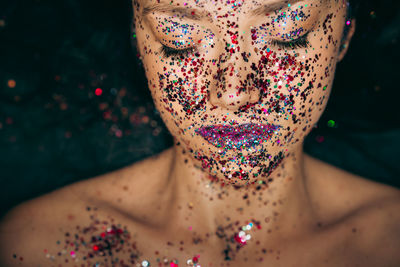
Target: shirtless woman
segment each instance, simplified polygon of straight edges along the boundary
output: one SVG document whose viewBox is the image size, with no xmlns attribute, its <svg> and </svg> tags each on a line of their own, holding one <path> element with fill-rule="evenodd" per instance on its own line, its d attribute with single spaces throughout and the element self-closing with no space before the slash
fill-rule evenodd
<svg viewBox="0 0 400 267">
<path fill-rule="evenodd" d="M 367 180 L 329 165 L 303 153 L 303 140 L 317 122 L 324 109 L 330 93 L 337 63 L 344 57 L 355 29 L 355 21 L 349 17 L 349 3 L 342 0 L 136 0 L 133 3 L 135 40 L 155 104 L 175 140 L 173 147 L 156 156 L 116 171 L 73 184 L 17 206 L 2 219 L 1 227 L 0 266 L 286 266 L 400 266 L 400 195 L 397 189 Z"/>
</svg>

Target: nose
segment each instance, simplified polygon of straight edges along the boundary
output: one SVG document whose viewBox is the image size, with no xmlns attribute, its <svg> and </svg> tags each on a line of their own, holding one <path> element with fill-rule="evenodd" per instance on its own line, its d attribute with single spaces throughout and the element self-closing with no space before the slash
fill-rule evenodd
<svg viewBox="0 0 400 267">
<path fill-rule="evenodd" d="M 260 92 L 254 87 L 253 82 L 249 79 L 250 75 L 240 66 L 240 59 L 238 60 L 234 55 L 226 62 L 221 64 L 214 76 L 215 83 L 210 92 L 210 101 L 212 105 L 234 111 L 244 109 L 253 105 L 259 101 L 260 96 Z"/>
</svg>

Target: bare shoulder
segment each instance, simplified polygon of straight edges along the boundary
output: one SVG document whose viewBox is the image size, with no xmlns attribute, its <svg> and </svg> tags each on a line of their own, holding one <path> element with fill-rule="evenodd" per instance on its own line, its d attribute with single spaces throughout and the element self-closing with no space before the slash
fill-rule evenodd
<svg viewBox="0 0 400 267">
<path fill-rule="evenodd" d="M 101 202 L 110 206 L 121 209 L 128 205 L 131 211 L 138 210 L 146 206 L 146 201 L 151 202 L 155 200 L 148 196 L 154 196 L 158 194 L 158 189 L 165 189 L 160 186 L 160 180 L 168 174 L 168 170 L 172 156 L 172 150 L 168 149 L 158 154 L 133 164 L 112 172 L 108 173 L 96 178 L 87 180 L 70 187 L 68 190 L 76 195 L 83 196 L 85 202 L 89 201 Z"/>
<path fill-rule="evenodd" d="M 140 198 L 140 194 L 146 194 L 145 183 L 152 183 L 151 178 L 161 174 L 163 170 L 160 166 L 168 159 L 168 150 L 155 156 L 115 171 L 72 184 L 21 204 L 9 211 L 0 221 L 0 266 L 49 266 L 49 257 L 52 257 L 62 250 L 60 240 L 65 240 L 66 233 L 76 232 L 76 225 L 92 225 L 93 219 L 89 215 L 88 209 L 100 207 L 101 211 L 96 213 L 101 217 L 106 218 L 106 214 L 115 214 L 115 207 L 123 207 L 128 201 L 140 207 L 140 202 L 136 203 L 135 199 Z M 64 261 L 62 266 L 68 266 Z M 58 262 L 53 259 L 53 263 Z"/>
<path fill-rule="evenodd" d="M 400 190 L 394 187 L 367 179 L 345 171 L 316 159 L 308 157 L 308 164 L 314 164 L 316 167 L 311 170 L 309 174 L 313 184 L 313 191 L 317 198 L 322 200 L 319 209 L 327 211 L 326 216 L 330 222 L 336 221 L 341 223 L 346 229 L 350 229 L 350 233 L 355 233 L 350 236 L 352 241 L 356 241 L 360 253 L 371 255 L 370 260 L 377 260 L 376 266 L 399 266 L 400 262 L 400 254 L 397 252 L 400 247 Z"/>
<path fill-rule="evenodd" d="M 400 190 L 396 188 L 371 181 L 367 181 L 366 187 L 370 195 L 360 207 L 355 214 L 353 221 L 359 225 L 359 240 L 358 244 L 360 249 L 365 254 L 374 255 L 375 266 L 400 266 L 400 254 L 398 253 L 400 246 Z"/>
<path fill-rule="evenodd" d="M 67 229 L 68 223 L 76 219 L 74 214 L 79 214 L 84 207 L 63 190 L 58 190 L 54 192 L 34 199 L 21 204 L 9 211 L 0 221 L 0 266 L 36 266 L 42 264 L 49 264 L 45 260 L 46 250 L 55 245 L 61 234 L 61 229 Z"/>
<path fill-rule="evenodd" d="M 387 201 L 391 203 L 398 203 L 400 199 L 400 190 L 392 186 L 381 183 L 356 175 L 324 162 L 306 155 L 305 164 L 313 167 L 309 167 L 307 173 L 314 192 L 321 198 L 324 196 L 328 199 L 332 199 L 333 200 L 327 203 L 331 206 L 342 205 L 339 209 L 345 210 L 343 205 L 348 206 L 350 210 L 357 209 L 368 206 L 372 207 L 383 201 Z"/>
<path fill-rule="evenodd" d="M 356 243 L 360 254 L 365 255 L 369 262 L 370 266 L 400 266 L 400 256 L 399 252 L 400 244 L 400 195 L 399 190 L 385 187 L 378 190 L 377 195 L 373 197 L 356 211 L 352 217 L 348 220 L 347 225 L 351 227 L 355 231 L 352 236 L 357 236 Z"/>
</svg>

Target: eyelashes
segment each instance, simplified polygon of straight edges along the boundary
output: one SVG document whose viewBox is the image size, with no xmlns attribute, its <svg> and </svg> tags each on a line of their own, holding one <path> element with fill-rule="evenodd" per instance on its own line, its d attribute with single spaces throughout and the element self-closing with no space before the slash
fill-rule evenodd
<svg viewBox="0 0 400 267">
<path fill-rule="evenodd" d="M 162 44 L 162 47 L 161 47 L 159 52 L 165 57 L 169 58 L 170 57 L 177 57 L 182 58 L 186 57 L 190 54 L 196 51 L 196 48 L 192 47 L 191 47 L 184 49 L 175 49 L 168 46 Z"/>
<path fill-rule="evenodd" d="M 276 46 L 281 49 L 294 49 L 307 48 L 309 47 L 309 43 L 308 38 L 309 33 L 307 33 L 302 36 L 296 39 L 290 41 L 286 41 L 272 40 L 271 43 L 272 45 Z"/>
<path fill-rule="evenodd" d="M 285 50 L 290 49 L 296 49 L 307 48 L 309 47 L 309 43 L 308 38 L 309 33 L 307 33 L 302 36 L 296 39 L 288 41 L 282 41 L 274 39 L 270 41 L 270 45 L 277 47 L 277 48 Z M 160 45 L 162 45 L 159 52 L 165 57 L 169 58 L 173 57 L 177 57 L 182 59 L 197 51 L 198 50 L 194 47 L 190 47 L 185 49 L 175 49 L 170 47 L 163 44 Z"/>
</svg>

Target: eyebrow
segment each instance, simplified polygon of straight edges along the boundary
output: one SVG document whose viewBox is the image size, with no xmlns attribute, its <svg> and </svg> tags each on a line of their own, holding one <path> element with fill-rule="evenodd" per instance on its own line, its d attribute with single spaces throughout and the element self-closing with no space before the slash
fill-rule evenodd
<svg viewBox="0 0 400 267">
<path fill-rule="evenodd" d="M 142 11 L 142 15 L 145 16 L 154 12 L 160 12 L 173 15 L 179 14 L 187 18 L 198 21 L 204 19 L 209 13 L 195 8 L 183 7 L 166 3 L 161 3 L 145 6 Z M 293 4 L 300 1 L 305 1 L 303 0 L 283 0 L 279 1 L 276 1 L 272 3 L 268 4 L 264 4 L 258 8 L 254 9 L 250 12 L 250 15 L 261 15 L 284 8 L 288 7 Z"/>
<path fill-rule="evenodd" d="M 253 15 L 262 15 L 270 13 L 270 12 L 279 10 L 283 8 L 286 8 L 298 2 L 302 1 L 304 0 L 284 0 L 286 1 L 282 1 L 274 2 L 270 4 L 265 4 L 257 8 L 252 10 L 251 13 Z"/>
<path fill-rule="evenodd" d="M 200 20 L 204 18 L 207 14 L 204 12 L 197 10 L 199 9 L 182 7 L 170 4 L 165 3 L 161 3 L 159 4 L 154 4 L 149 6 L 145 6 L 142 11 L 142 15 L 145 16 L 154 12 L 160 12 L 173 15 L 179 14 L 193 20 Z"/>
</svg>

